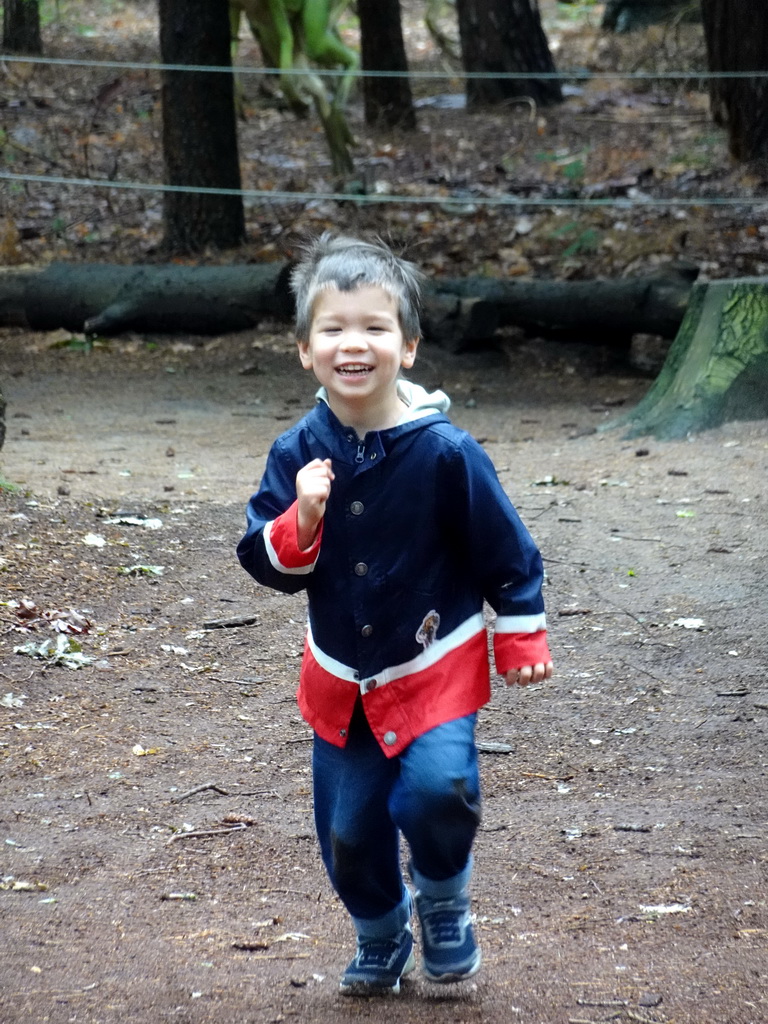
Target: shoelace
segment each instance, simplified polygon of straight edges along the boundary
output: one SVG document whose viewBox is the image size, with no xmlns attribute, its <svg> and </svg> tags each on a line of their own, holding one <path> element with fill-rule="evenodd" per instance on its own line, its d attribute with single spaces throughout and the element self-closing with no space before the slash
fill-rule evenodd
<svg viewBox="0 0 768 1024">
<path fill-rule="evenodd" d="M 357 962 L 359 967 L 378 966 L 387 967 L 398 948 L 398 944 L 390 940 L 383 941 L 369 941 L 362 944 L 357 957 Z"/>
<path fill-rule="evenodd" d="M 430 913 L 423 922 L 429 934 L 430 943 L 437 945 L 462 942 L 463 937 L 463 929 L 464 913 L 450 910 L 437 910 Z"/>
</svg>

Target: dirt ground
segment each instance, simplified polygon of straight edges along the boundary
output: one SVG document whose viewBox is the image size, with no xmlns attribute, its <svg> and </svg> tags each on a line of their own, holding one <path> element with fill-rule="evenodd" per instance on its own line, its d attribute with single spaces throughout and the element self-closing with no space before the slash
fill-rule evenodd
<svg viewBox="0 0 768 1024">
<path fill-rule="evenodd" d="M 472 895 L 485 966 L 475 981 L 441 989 L 416 978 L 390 1001 L 344 1000 L 336 986 L 354 941 L 344 913 L 323 876 L 313 833 L 309 768 L 310 738 L 293 702 L 306 613 L 302 599 L 260 590 L 235 563 L 234 548 L 271 439 L 307 408 L 313 391 L 285 332 L 206 339 L 116 339 L 86 352 L 52 346 L 57 338 L 7 330 L 0 335 L 9 432 L 2 454 L 0 717 L 0 894 L 3 935 L 0 1018 L 3 1024 L 148 1021 L 207 1023 L 360 1020 L 550 1024 L 605 1021 L 690 1024 L 758 1024 L 768 1017 L 766 805 L 767 627 L 764 594 L 768 423 L 735 424 L 682 442 L 629 441 L 600 428 L 649 385 L 589 349 L 530 341 L 462 357 L 425 347 L 413 377 L 452 394 L 454 419 L 482 440 L 546 557 L 548 613 L 557 677 L 530 691 L 506 691 L 499 683 L 479 725 L 485 805 Z M 30 655 L 58 637 L 78 642 L 88 663 L 73 669 Z"/>
</svg>

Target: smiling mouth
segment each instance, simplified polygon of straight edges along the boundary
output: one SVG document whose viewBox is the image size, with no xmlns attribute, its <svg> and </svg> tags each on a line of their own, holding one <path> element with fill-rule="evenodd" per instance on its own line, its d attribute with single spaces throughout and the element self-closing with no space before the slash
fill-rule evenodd
<svg viewBox="0 0 768 1024">
<path fill-rule="evenodd" d="M 346 364 L 341 366 L 337 367 L 336 372 L 345 376 L 364 376 L 371 372 L 372 368 L 371 366 L 364 364 Z"/>
</svg>

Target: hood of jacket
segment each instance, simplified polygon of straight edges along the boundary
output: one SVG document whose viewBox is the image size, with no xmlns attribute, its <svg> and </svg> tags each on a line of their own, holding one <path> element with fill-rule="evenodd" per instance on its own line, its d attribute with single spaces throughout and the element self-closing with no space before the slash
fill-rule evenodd
<svg viewBox="0 0 768 1024">
<path fill-rule="evenodd" d="M 370 431 L 360 439 L 354 429 L 340 422 L 328 403 L 326 388 L 322 387 L 316 393 L 317 403 L 314 410 L 302 421 L 318 439 L 328 446 L 329 455 L 348 461 L 354 461 L 359 472 L 372 468 L 407 436 L 414 435 L 426 427 L 439 422 L 449 422 L 446 413 L 450 405 L 450 398 L 440 390 L 429 392 L 421 386 L 401 378 L 397 383 L 398 394 L 404 405 L 403 415 L 397 424 L 382 431 Z"/>
<path fill-rule="evenodd" d="M 428 393 L 422 386 L 402 378 L 397 381 L 398 396 L 408 408 L 400 421 L 400 425 L 436 413 L 446 414 L 451 406 L 450 398 L 440 389 Z"/>
</svg>

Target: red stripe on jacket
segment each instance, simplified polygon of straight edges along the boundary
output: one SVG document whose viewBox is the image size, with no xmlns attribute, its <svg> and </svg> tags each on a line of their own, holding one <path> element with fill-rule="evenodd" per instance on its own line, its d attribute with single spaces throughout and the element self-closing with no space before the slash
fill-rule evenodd
<svg viewBox="0 0 768 1024">
<path fill-rule="evenodd" d="M 269 540 L 282 566 L 289 570 L 311 566 L 317 559 L 319 553 L 323 529 L 323 521 L 321 520 L 315 539 L 311 547 L 303 551 L 298 546 L 298 500 L 295 500 L 287 510 L 270 523 Z"/>
<path fill-rule="evenodd" d="M 387 757 L 397 756 L 417 737 L 439 725 L 475 712 L 490 700 L 490 675 L 486 630 L 481 630 L 459 647 L 449 652 L 435 664 L 372 689 L 362 695 L 363 707 L 371 729 Z M 336 746 L 345 747 L 348 728 L 356 700 L 361 693 L 359 684 L 338 678 L 320 666 L 306 644 L 298 692 L 298 704 L 303 717 L 321 738 Z"/>
</svg>

